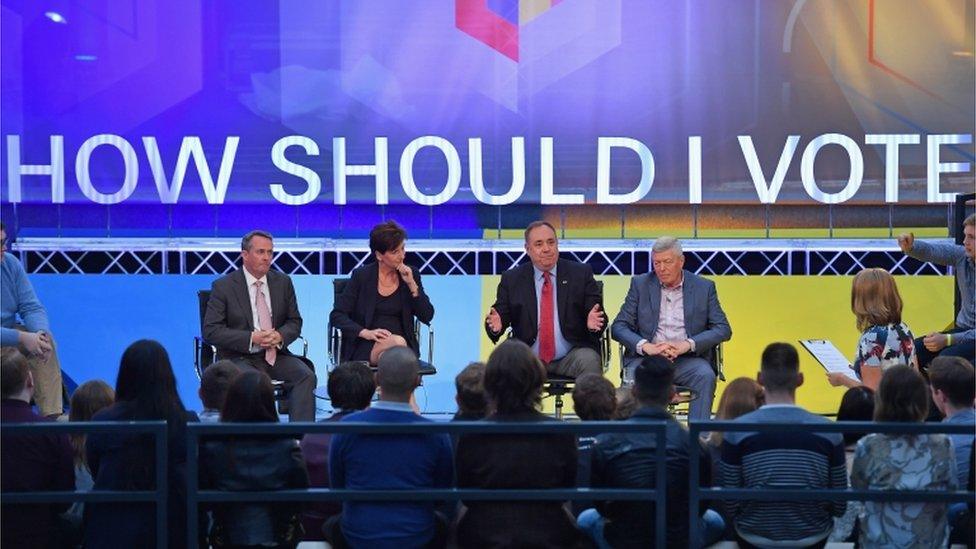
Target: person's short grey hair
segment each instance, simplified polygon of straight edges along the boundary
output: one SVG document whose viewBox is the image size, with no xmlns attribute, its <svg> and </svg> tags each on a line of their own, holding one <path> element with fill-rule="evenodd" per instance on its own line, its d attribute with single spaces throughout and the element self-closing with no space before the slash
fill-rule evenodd
<svg viewBox="0 0 976 549">
<path fill-rule="evenodd" d="M 419 362 L 415 353 L 409 347 L 393 347 L 382 353 L 377 365 L 377 383 L 381 390 L 381 395 L 400 396 L 407 396 L 416 386 L 419 369 Z"/>
<path fill-rule="evenodd" d="M 662 236 L 656 239 L 652 247 L 652 253 L 659 253 L 671 250 L 677 255 L 681 255 L 683 252 L 681 244 L 679 240 L 670 236 Z"/>
<path fill-rule="evenodd" d="M 965 218 L 964 222 L 964 226 L 976 226 L 976 213 L 972 214 L 971 214 Z"/>
<path fill-rule="evenodd" d="M 244 235 L 241 242 L 241 250 L 246 251 L 250 249 L 251 244 L 251 240 L 256 236 L 263 237 L 273 241 L 273 238 L 271 234 L 265 231 L 261 230 L 253 230 Z"/>
</svg>

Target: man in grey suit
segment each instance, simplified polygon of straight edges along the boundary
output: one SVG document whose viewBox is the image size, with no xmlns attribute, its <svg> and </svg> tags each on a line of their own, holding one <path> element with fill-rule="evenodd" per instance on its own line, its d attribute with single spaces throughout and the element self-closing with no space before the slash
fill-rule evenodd
<svg viewBox="0 0 976 549">
<path fill-rule="evenodd" d="M 283 381 L 288 395 L 289 421 L 314 421 L 315 407 L 313 391 L 316 385 L 316 377 L 313 370 L 301 359 L 291 354 L 286 347 L 300 336 L 302 324 L 294 288 L 288 275 L 269 270 L 273 254 L 272 235 L 262 231 L 251 231 L 242 238 L 242 269 L 216 280 L 213 285 L 204 320 L 203 336 L 207 341 L 217 347 L 218 359 L 230 359 L 242 370 L 255 369 L 265 372 L 273 379 Z"/>
<path fill-rule="evenodd" d="M 660 354 L 672 361 L 675 367 L 675 384 L 689 387 L 699 395 L 691 404 L 689 419 L 698 420 L 709 419 L 717 378 L 708 361 L 714 348 L 731 337 L 731 328 L 718 300 L 714 282 L 683 270 L 684 258 L 680 242 L 673 237 L 659 237 L 652 247 L 653 272 L 633 277 L 626 299 L 611 326 L 612 338 L 624 345 L 624 381 L 631 381 L 633 371 L 645 356 Z"/>
</svg>

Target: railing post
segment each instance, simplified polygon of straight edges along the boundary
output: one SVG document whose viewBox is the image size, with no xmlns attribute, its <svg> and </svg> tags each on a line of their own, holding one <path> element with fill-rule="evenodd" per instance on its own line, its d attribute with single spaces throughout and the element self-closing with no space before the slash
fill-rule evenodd
<svg viewBox="0 0 976 549">
<path fill-rule="evenodd" d="M 163 549 L 167 548 L 168 508 L 168 447 L 167 424 L 155 425 L 153 431 L 155 441 L 156 485 L 156 547 Z"/>
<path fill-rule="evenodd" d="M 700 430 L 698 422 L 689 421 L 688 424 L 691 447 L 689 454 L 689 491 L 688 496 L 689 548 L 696 549 L 702 546 L 703 542 L 700 538 L 700 530 L 698 510 L 699 504 L 699 492 L 700 478 L 699 474 L 700 462 L 700 452 L 698 448 L 698 438 Z"/>
<path fill-rule="evenodd" d="M 187 501 L 187 548 L 197 547 L 199 522 L 198 521 L 198 490 L 199 486 L 198 447 L 198 436 L 191 423 L 187 425 L 187 456 L 186 463 Z"/>
<path fill-rule="evenodd" d="M 666 474 L 667 470 L 666 443 L 666 424 L 653 425 L 656 437 L 656 475 L 654 499 L 655 499 L 655 527 L 656 547 L 666 547 L 666 517 L 665 513 L 666 505 Z"/>
</svg>

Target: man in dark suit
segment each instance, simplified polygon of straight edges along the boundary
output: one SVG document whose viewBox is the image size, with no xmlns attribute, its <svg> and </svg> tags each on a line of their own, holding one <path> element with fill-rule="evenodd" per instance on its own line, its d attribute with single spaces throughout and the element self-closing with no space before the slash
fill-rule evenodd
<svg viewBox="0 0 976 549">
<path fill-rule="evenodd" d="M 525 229 L 525 250 L 531 261 L 504 273 L 497 289 L 496 301 L 486 317 L 486 332 L 493 342 L 497 341 L 507 327 L 511 325 L 513 337 L 529 345 L 546 365 L 549 372 L 574 377 L 590 372 L 602 374 L 602 366 L 599 351 L 599 337 L 605 325 L 605 318 L 601 305 L 602 296 L 590 266 L 581 263 L 559 259 L 558 244 L 554 227 L 545 221 L 535 221 Z"/>
<path fill-rule="evenodd" d="M 632 380 L 633 371 L 645 356 L 661 354 L 674 363 L 676 384 L 690 387 L 698 396 L 691 404 L 689 419 L 701 420 L 709 419 L 716 383 L 716 376 L 709 362 L 713 349 L 722 342 L 729 340 L 732 332 L 726 316 L 719 303 L 714 282 L 683 270 L 684 260 L 680 242 L 673 237 L 659 237 L 652 248 L 653 272 L 633 277 L 625 301 L 611 326 L 612 338 L 624 345 L 624 382 Z"/>
<path fill-rule="evenodd" d="M 218 358 L 231 360 L 242 369 L 253 368 L 267 373 L 272 379 L 284 381 L 288 399 L 290 421 L 313 421 L 315 410 L 313 391 L 316 385 L 316 376 L 306 363 L 289 352 L 287 347 L 300 335 L 302 324 L 294 288 L 289 276 L 270 270 L 273 251 L 272 235 L 262 231 L 251 231 L 242 238 L 242 269 L 214 281 L 204 320 L 204 338 L 216 347 Z"/>
</svg>

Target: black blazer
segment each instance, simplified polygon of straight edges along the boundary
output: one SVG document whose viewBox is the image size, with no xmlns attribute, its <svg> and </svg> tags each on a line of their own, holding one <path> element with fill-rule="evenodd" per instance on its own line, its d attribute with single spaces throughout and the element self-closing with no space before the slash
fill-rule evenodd
<svg viewBox="0 0 976 549">
<path fill-rule="evenodd" d="M 205 340 L 217 347 L 218 358 L 234 358 L 251 354 L 250 347 L 251 334 L 255 329 L 251 303 L 243 268 L 214 281 L 204 320 L 203 336 Z M 302 319 L 298 309 L 294 287 L 291 280 L 287 275 L 270 270 L 267 274 L 267 290 L 270 294 L 272 309 L 272 323 L 283 339 L 282 349 L 278 353 L 289 354 L 287 348 L 301 333 Z"/>
<path fill-rule="evenodd" d="M 560 327 L 563 335 L 572 347 L 588 347 L 599 352 L 600 332 L 592 333 L 587 326 L 587 315 L 595 304 L 600 303 L 603 310 L 601 293 L 589 265 L 559 258 L 556 269 L 556 296 Z M 512 327 L 513 336 L 531 346 L 538 336 L 538 305 L 535 292 L 534 269 L 530 262 L 503 273 L 498 286 L 496 300 L 493 306 L 502 319 L 502 332 L 492 333 L 486 324 L 485 330 L 491 340 L 496 342 L 508 326 Z"/>
<path fill-rule="evenodd" d="M 342 294 L 336 297 L 334 308 L 329 316 L 331 324 L 342 331 L 343 341 L 341 361 L 347 360 L 353 356 L 357 347 L 368 342 L 358 337 L 360 331 L 371 328 L 378 297 L 378 264 L 374 262 L 355 269 Z M 397 290 L 401 295 L 406 305 L 402 312 L 402 324 L 406 333 L 402 335 L 410 348 L 419 355 L 419 343 L 413 330 L 414 317 L 426 324 L 430 323 L 434 315 L 434 309 L 422 286 L 421 277 L 417 269 L 410 267 L 418 287 L 418 296 L 414 298 L 405 284 L 401 282 Z"/>
</svg>

